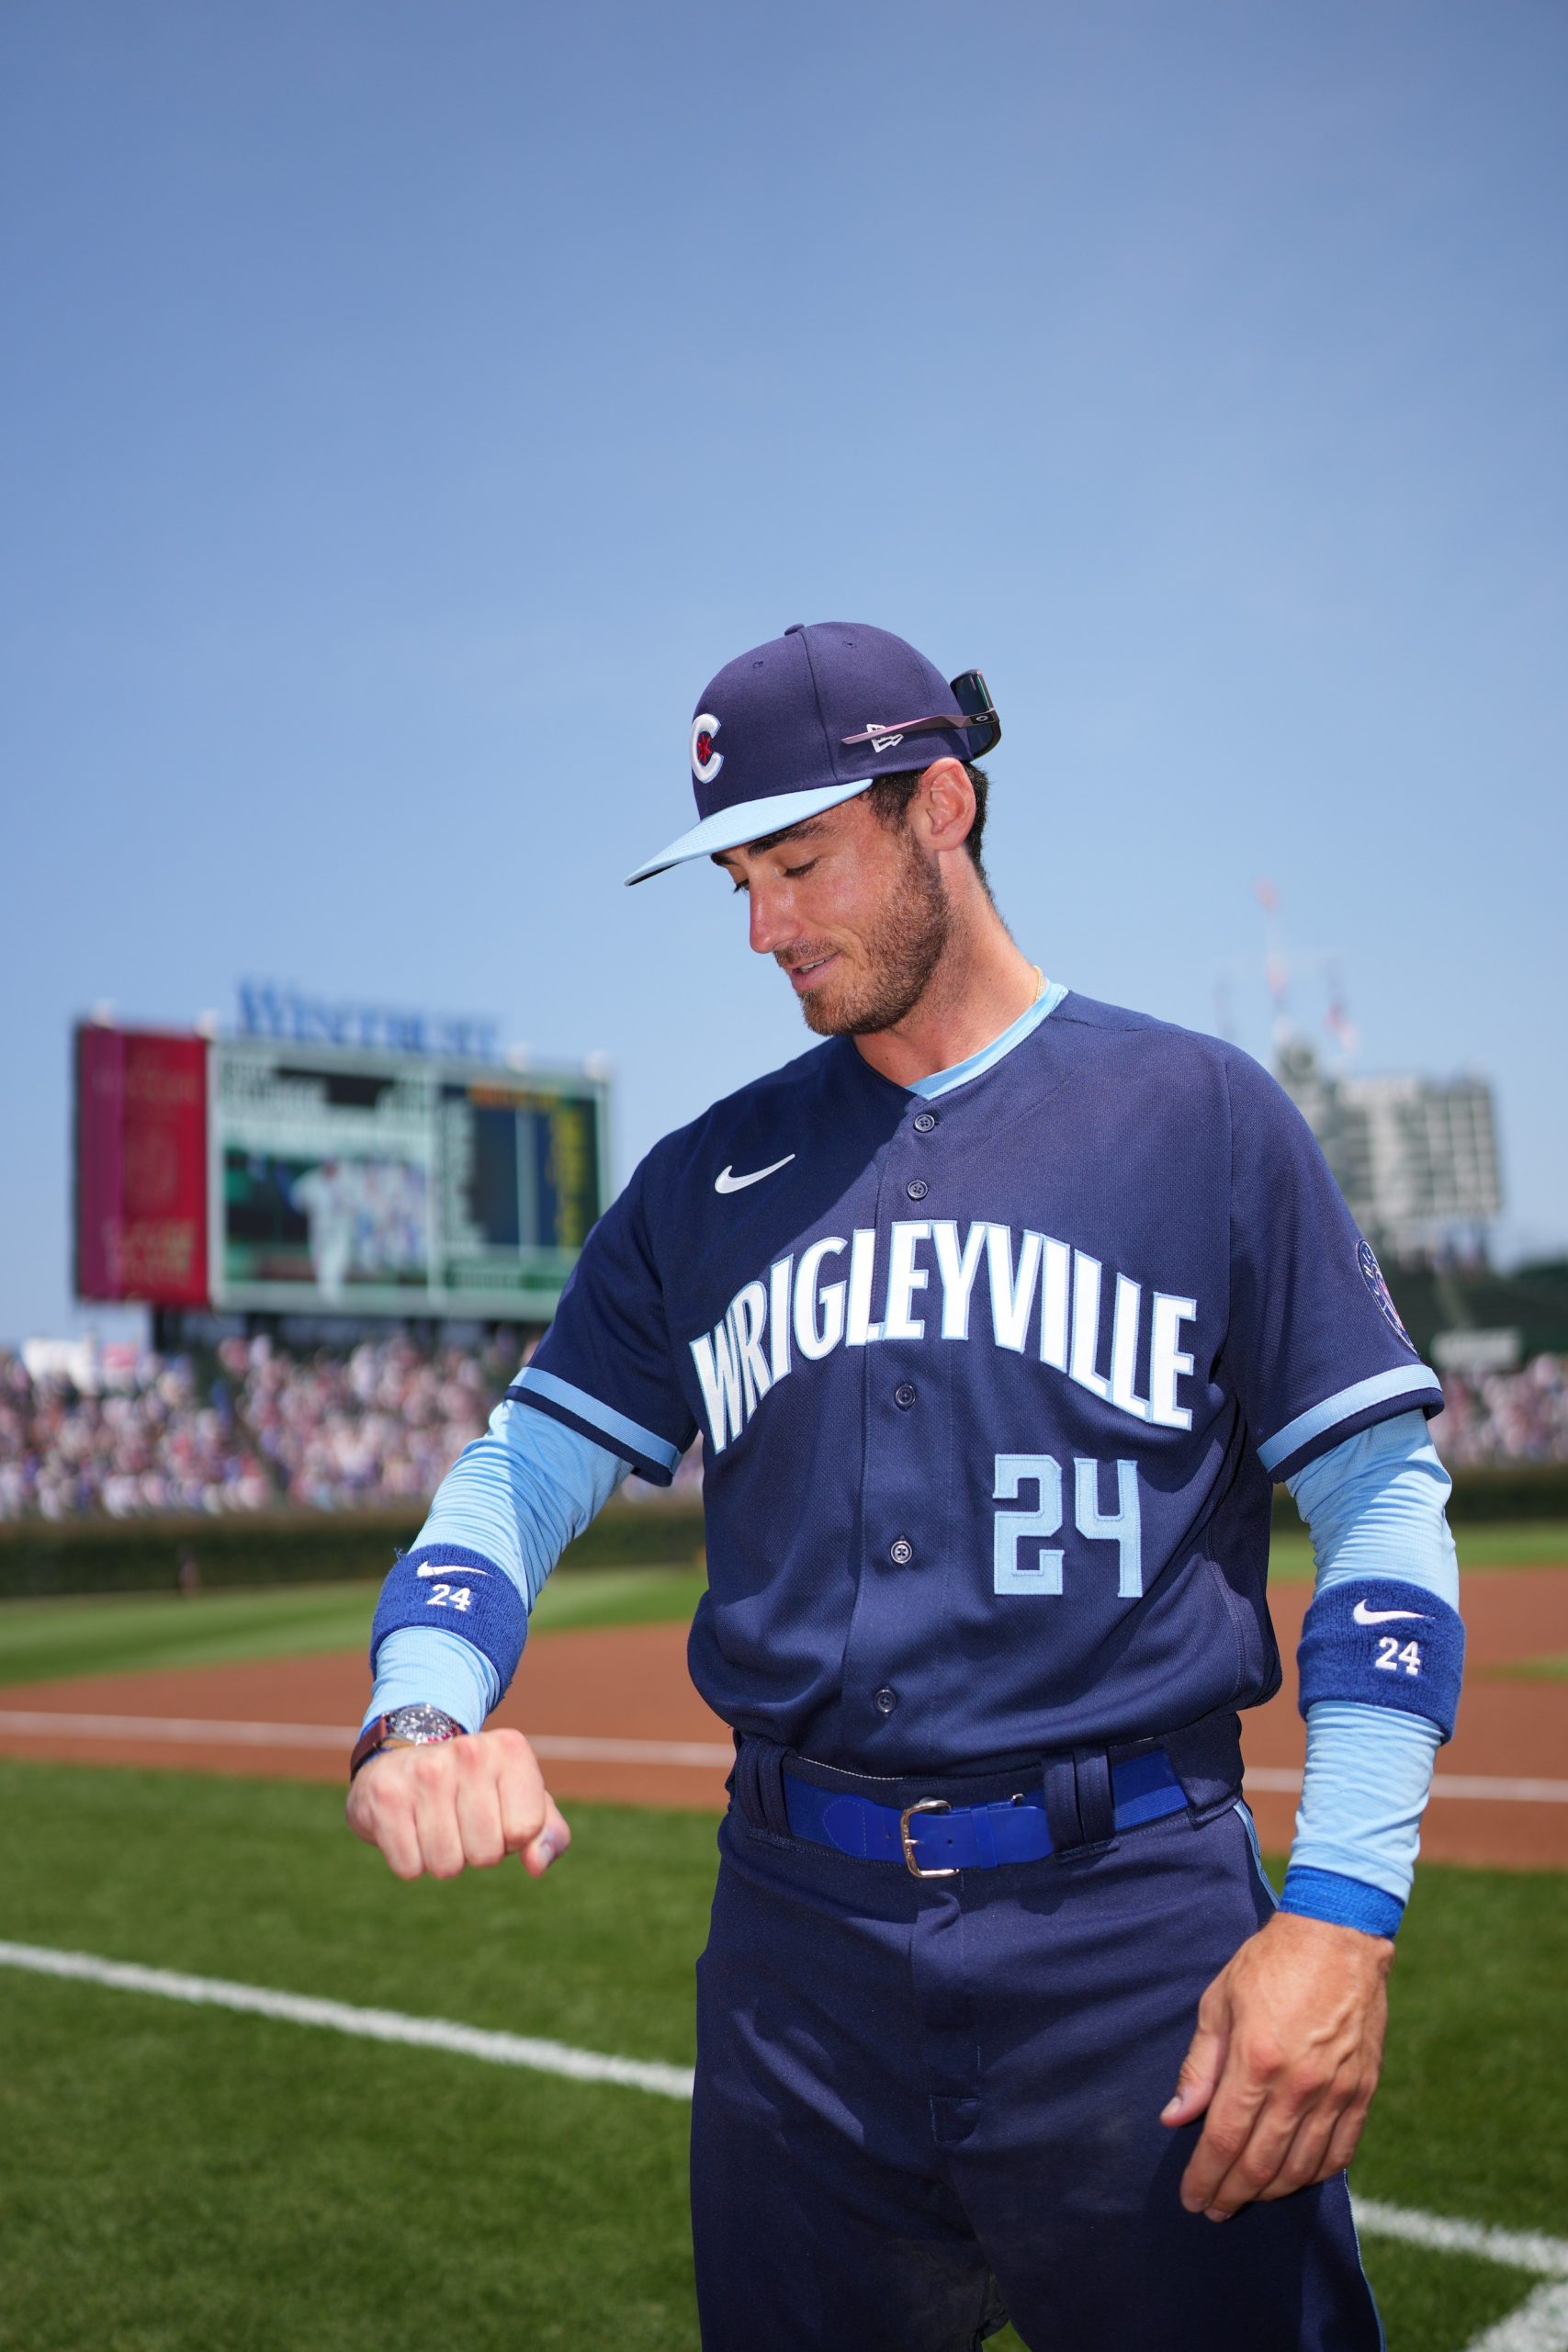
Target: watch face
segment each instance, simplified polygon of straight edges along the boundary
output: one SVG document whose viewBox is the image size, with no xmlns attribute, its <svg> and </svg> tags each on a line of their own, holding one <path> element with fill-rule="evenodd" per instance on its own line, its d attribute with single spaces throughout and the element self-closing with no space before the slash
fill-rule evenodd
<svg viewBox="0 0 1568 2352">
<path fill-rule="evenodd" d="M 400 1706 L 390 1711 L 386 1720 L 387 1736 L 423 1744 L 447 1740 L 461 1735 L 462 1726 L 442 1710 L 425 1702 Z"/>
</svg>

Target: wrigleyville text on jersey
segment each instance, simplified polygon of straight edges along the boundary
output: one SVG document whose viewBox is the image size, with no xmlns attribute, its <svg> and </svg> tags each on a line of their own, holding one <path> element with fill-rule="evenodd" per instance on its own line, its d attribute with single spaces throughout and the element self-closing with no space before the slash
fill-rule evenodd
<svg viewBox="0 0 1568 2352">
<path fill-rule="evenodd" d="M 716 1453 L 745 1429 L 774 1387 L 795 1369 L 848 1349 L 890 1340 L 989 1344 L 1038 1361 L 1133 1420 L 1175 1430 L 1191 1428 L 1191 1408 L 1180 1401 L 1179 1385 L 1193 1373 L 1193 1358 L 1182 1346 L 1183 1327 L 1197 1321 L 1197 1303 L 1191 1296 L 1155 1290 L 1105 1267 L 1096 1257 L 1043 1233 L 986 1221 L 897 1220 L 881 1237 L 874 1227 L 819 1237 L 741 1286 L 714 1329 L 688 1341 L 706 1409 L 706 1441 Z"/>
</svg>

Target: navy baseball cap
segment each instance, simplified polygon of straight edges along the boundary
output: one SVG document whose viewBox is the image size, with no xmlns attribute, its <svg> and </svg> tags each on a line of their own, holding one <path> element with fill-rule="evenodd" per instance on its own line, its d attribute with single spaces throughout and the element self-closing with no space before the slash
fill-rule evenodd
<svg viewBox="0 0 1568 2352">
<path fill-rule="evenodd" d="M 676 865 L 735 848 L 813 817 L 861 793 L 879 775 L 930 764 L 945 754 L 965 761 L 978 758 L 999 739 L 1000 730 L 979 673 L 965 673 L 951 684 L 910 644 L 888 632 L 861 624 L 833 622 L 795 626 L 727 664 L 704 690 L 692 720 L 689 754 L 699 821 L 626 878 L 632 885 Z"/>
</svg>

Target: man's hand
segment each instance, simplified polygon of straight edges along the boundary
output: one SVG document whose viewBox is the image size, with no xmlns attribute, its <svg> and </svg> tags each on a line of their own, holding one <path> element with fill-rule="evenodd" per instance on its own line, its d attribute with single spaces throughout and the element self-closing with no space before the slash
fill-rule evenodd
<svg viewBox="0 0 1568 2352">
<path fill-rule="evenodd" d="M 360 1838 L 378 1848 L 398 1877 L 412 1881 L 426 1871 L 441 1880 L 455 1877 L 466 1867 L 491 1867 L 516 1852 L 536 1879 L 570 1845 L 570 1832 L 547 1790 L 528 1740 L 514 1730 L 500 1729 L 419 1746 L 385 1748 L 369 1757 L 351 1782 L 346 1809 L 348 1823 Z"/>
<path fill-rule="evenodd" d="M 1179 2196 L 1187 2210 L 1221 2222 L 1254 2199 L 1275 2199 L 1334 2175 L 1349 2164 L 1378 2081 L 1386 2020 L 1386 1982 L 1394 1951 L 1391 1940 L 1303 1917 L 1280 1912 L 1243 1945 L 1205 1992 L 1175 2095 L 1161 2113 L 1167 2126 L 1190 2124 L 1207 2110 L 1206 2123 L 1182 2179 Z"/>
</svg>

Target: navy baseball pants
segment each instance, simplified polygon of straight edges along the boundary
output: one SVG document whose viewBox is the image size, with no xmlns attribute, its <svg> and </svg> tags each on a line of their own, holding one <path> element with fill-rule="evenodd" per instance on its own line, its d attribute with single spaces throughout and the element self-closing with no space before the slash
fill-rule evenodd
<svg viewBox="0 0 1568 2352">
<path fill-rule="evenodd" d="M 1274 1903 L 1257 1866 L 1249 1823 L 1233 1805 L 1197 1824 L 1188 1813 L 1124 1833 L 1108 1848 L 922 1883 L 897 1865 L 861 1860 L 764 1827 L 737 1804 L 725 1820 L 710 1939 L 698 1965 L 698 2065 L 691 2160 L 697 2288 L 704 2352 L 969 2352 L 1009 2318 L 1033 2352 L 1378 2352 L 1383 2337 L 1360 2263 L 1343 2177 L 1215 2223 L 1181 2211 L 1177 2186 L 1198 2133 L 1160 2126 L 1204 1987 Z"/>
</svg>

